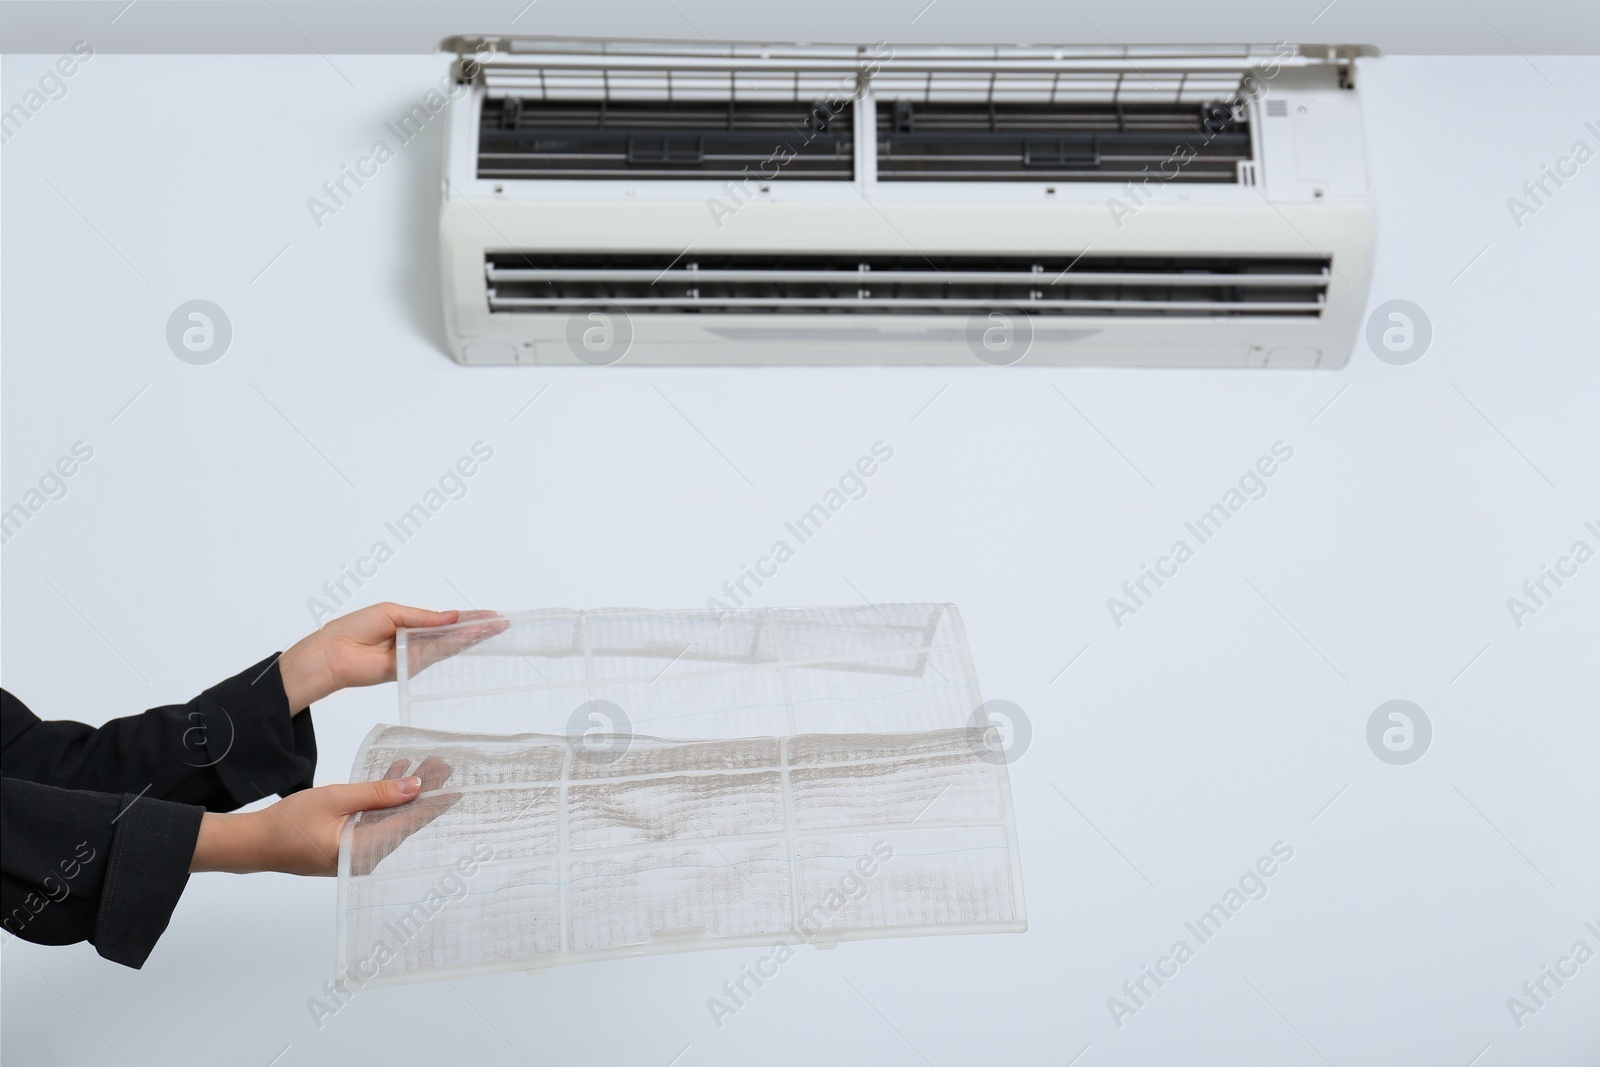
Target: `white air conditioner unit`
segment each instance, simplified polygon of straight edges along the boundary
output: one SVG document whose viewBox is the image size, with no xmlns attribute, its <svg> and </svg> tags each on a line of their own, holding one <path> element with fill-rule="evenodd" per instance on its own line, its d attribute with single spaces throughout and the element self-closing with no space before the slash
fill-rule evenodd
<svg viewBox="0 0 1600 1067">
<path fill-rule="evenodd" d="M 446 40 L 465 90 L 450 108 L 440 233 L 445 316 L 452 356 L 465 363 L 810 364 L 971 364 L 1334 367 L 1345 364 L 1359 332 L 1370 279 L 1374 227 L 1354 62 L 1372 49 L 1317 46 L 1149 47 L 761 45 L 475 37 Z"/>
</svg>

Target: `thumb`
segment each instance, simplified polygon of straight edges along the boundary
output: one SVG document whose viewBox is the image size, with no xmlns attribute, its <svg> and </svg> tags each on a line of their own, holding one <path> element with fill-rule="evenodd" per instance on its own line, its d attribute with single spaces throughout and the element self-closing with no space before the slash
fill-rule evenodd
<svg viewBox="0 0 1600 1067">
<path fill-rule="evenodd" d="M 394 807 L 411 801 L 420 793 L 422 784 L 419 776 L 408 777 L 325 787 L 329 792 L 328 800 L 337 806 L 338 810 L 344 814 Z"/>
<path fill-rule="evenodd" d="M 457 622 L 460 613 L 455 610 L 441 612 L 398 604 L 386 604 L 386 612 L 396 627 L 422 628 L 449 625 Z"/>
</svg>

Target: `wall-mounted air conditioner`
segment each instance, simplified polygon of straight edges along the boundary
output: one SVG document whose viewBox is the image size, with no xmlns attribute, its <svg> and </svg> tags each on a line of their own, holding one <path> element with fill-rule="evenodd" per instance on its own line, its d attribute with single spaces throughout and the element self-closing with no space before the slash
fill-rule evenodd
<svg viewBox="0 0 1600 1067">
<path fill-rule="evenodd" d="M 1342 366 L 1355 343 L 1368 290 L 1374 234 L 1355 63 L 1371 49 L 1281 45 L 1215 48 L 715 44 L 463 37 L 445 42 L 470 89 L 450 108 L 441 221 L 444 305 L 451 355 L 465 363 L 816 364 L 1038 363 L 1155 366 Z"/>
</svg>

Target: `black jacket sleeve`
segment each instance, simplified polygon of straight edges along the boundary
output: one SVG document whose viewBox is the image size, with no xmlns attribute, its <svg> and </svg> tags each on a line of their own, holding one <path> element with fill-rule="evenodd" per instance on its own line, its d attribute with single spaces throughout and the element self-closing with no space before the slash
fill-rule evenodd
<svg viewBox="0 0 1600 1067">
<path fill-rule="evenodd" d="M 64 944 L 88 939 L 106 959 L 140 967 L 166 926 L 185 885 L 203 810 L 228 811 L 271 794 L 285 794 L 311 786 L 317 756 L 309 709 L 291 718 L 275 655 L 183 704 L 161 707 L 96 728 L 74 722 L 41 720 L 11 694 L 0 690 L 0 774 L 4 775 L 0 825 L 0 911 L 7 931 L 40 944 Z"/>
<path fill-rule="evenodd" d="M 90 940 L 105 959 L 140 968 L 165 928 L 185 886 L 203 809 L 197 806 L 141 797 L 65 789 L 7 777 L 1 783 L 4 828 L 3 877 L 0 884 L 5 930 L 27 940 L 52 946 Z"/>
</svg>

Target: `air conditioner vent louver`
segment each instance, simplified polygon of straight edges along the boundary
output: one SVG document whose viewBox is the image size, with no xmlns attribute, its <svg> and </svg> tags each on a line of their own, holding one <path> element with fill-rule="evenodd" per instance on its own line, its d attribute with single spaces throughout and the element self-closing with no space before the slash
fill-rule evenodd
<svg viewBox="0 0 1600 1067">
<path fill-rule="evenodd" d="M 569 253 L 492 251 L 484 256 L 489 310 L 493 313 L 565 312 L 602 303 L 634 314 L 687 313 L 926 314 L 1016 305 L 1040 316 L 1143 316 L 1209 319 L 1242 316 L 1318 317 L 1325 304 L 1331 263 L 1325 257 L 1248 257 L 1060 256 L 771 254 Z"/>
<path fill-rule="evenodd" d="M 877 177 L 881 180 L 991 181 L 995 180 L 1124 181 L 1160 175 L 1165 182 L 1237 182 L 1239 162 L 1251 160 L 1251 137 L 1243 109 L 1229 102 L 1213 101 L 1203 105 L 1091 103 L 920 102 L 903 99 L 877 103 Z"/>
<path fill-rule="evenodd" d="M 743 178 L 775 167 L 768 162 L 782 151 L 784 177 L 850 180 L 854 172 L 852 109 L 830 110 L 826 103 L 805 104 L 780 101 L 698 101 L 539 100 L 511 97 L 486 100 L 480 116 L 476 176 L 489 179 L 554 178 L 584 179 Z"/>
</svg>

